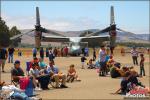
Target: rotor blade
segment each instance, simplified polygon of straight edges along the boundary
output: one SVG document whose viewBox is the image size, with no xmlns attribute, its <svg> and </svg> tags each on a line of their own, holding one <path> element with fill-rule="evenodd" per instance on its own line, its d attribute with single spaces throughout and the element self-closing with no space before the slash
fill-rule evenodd
<svg viewBox="0 0 150 100">
<path fill-rule="evenodd" d="M 101 30 L 98 31 L 90 34 L 86 35 L 87 37 L 90 36 L 95 36 L 100 34 L 101 33 L 109 32 L 110 31 L 110 27 L 106 27 L 105 29 Z"/>
<path fill-rule="evenodd" d="M 135 33 L 123 30 L 124 29 L 116 28 L 117 30 L 128 33 L 135 34 Z"/>
<path fill-rule="evenodd" d="M 19 38 L 24 35 L 33 31 L 35 31 L 33 30 L 35 29 L 31 30 L 27 32 L 20 34 L 14 36 L 9 39 L 12 40 Z"/>
<path fill-rule="evenodd" d="M 62 34 L 62 33 L 51 30 L 43 28 L 42 27 L 42 32 L 52 34 L 53 35 L 65 37 L 66 36 Z"/>
<path fill-rule="evenodd" d="M 40 16 L 39 11 L 39 7 L 36 7 L 36 26 L 40 26 Z"/>
</svg>

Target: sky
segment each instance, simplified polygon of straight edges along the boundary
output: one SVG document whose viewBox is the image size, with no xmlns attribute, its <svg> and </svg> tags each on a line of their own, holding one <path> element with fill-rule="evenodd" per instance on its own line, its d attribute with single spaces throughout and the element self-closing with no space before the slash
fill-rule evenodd
<svg viewBox="0 0 150 100">
<path fill-rule="evenodd" d="M 13 26 L 17 26 L 19 30 L 20 29 L 30 29 L 34 28 L 35 22 L 35 10 L 36 6 L 38 6 L 40 11 L 40 15 L 41 23 L 42 27 L 43 27 L 54 30 L 63 31 L 76 31 L 90 29 L 102 29 L 110 25 L 110 5 L 114 6 L 115 18 L 115 22 L 117 26 L 118 27 L 127 31 L 132 32 L 138 34 L 148 34 L 149 32 L 149 1 L 1 1 L 1 17 L 5 20 L 7 25 L 11 28 Z"/>
</svg>

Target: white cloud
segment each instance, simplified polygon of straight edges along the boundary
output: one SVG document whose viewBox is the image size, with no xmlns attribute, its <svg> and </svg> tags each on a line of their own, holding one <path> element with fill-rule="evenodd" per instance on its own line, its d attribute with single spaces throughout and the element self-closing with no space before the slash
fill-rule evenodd
<svg viewBox="0 0 150 100">
<path fill-rule="evenodd" d="M 75 30 L 80 30 L 92 28 L 101 28 L 99 27 L 103 25 L 98 24 L 100 23 L 95 21 L 95 20 L 85 17 L 73 19 L 74 18 L 55 18 L 49 19 L 45 17 L 42 17 L 41 15 L 41 25 L 46 28 L 60 31 L 66 31 L 70 30 L 68 31 Z M 11 28 L 13 26 L 17 26 L 19 30 L 20 29 L 26 29 L 30 28 L 28 29 L 34 28 L 35 22 L 35 17 L 31 16 L 9 16 L 5 14 L 2 14 L 2 18 L 5 20 L 7 25 Z"/>
<path fill-rule="evenodd" d="M 41 23 L 42 27 L 49 29 L 60 31 L 74 31 L 90 29 L 102 29 L 108 26 L 110 24 L 103 25 L 99 22 L 101 21 L 94 20 L 87 17 L 80 17 L 75 19 L 73 18 L 53 18 L 49 19 L 46 17 L 41 16 Z M 2 17 L 5 21 L 7 25 L 11 28 L 13 26 L 17 26 L 19 30 L 20 29 L 33 29 L 35 24 L 35 17 L 33 16 L 9 16 L 5 14 L 1 13 Z M 122 30 L 126 30 L 130 32 L 137 33 L 135 34 L 149 33 L 149 28 L 142 28 L 128 27 L 124 25 L 123 26 L 119 26 L 117 25 L 118 27 L 124 29 Z"/>
</svg>

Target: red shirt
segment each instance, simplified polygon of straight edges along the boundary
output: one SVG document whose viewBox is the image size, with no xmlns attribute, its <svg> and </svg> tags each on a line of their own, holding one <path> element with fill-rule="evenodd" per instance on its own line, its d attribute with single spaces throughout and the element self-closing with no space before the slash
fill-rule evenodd
<svg viewBox="0 0 150 100">
<path fill-rule="evenodd" d="M 145 58 L 143 57 L 141 57 L 140 65 L 143 64 L 144 64 Z"/>
</svg>

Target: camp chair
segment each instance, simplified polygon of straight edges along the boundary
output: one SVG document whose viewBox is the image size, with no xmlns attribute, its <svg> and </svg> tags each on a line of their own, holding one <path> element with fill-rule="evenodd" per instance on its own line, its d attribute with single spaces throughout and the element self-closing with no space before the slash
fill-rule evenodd
<svg viewBox="0 0 150 100">
<path fill-rule="evenodd" d="M 29 73 L 31 62 L 26 62 L 26 74 L 29 75 Z"/>
</svg>

